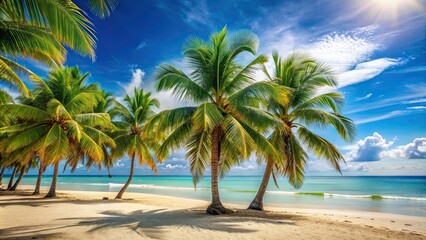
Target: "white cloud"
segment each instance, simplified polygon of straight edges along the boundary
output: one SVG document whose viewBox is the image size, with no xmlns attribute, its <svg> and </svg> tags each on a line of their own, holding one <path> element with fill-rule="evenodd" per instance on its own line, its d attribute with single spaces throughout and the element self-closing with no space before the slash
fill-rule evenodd
<svg viewBox="0 0 426 240">
<path fill-rule="evenodd" d="M 371 97 L 372 96 L 374 95 L 372 93 L 368 93 L 368 94 L 362 97 L 356 98 L 355 101 L 358 101 L 365 100 Z"/>
<path fill-rule="evenodd" d="M 122 161 L 121 159 L 119 160 L 115 163 L 115 166 L 119 168 L 123 168 L 125 165 Z"/>
<path fill-rule="evenodd" d="M 426 138 L 415 138 L 414 141 L 408 144 L 399 146 L 393 149 L 388 150 L 381 153 L 381 157 L 383 158 L 387 157 L 392 158 L 397 158 L 418 159 L 426 159 Z"/>
<path fill-rule="evenodd" d="M 329 164 L 329 163 L 324 160 L 309 160 L 307 163 L 307 168 L 306 168 L 309 173 L 322 173 L 320 172 L 327 173 L 332 173 L 337 171 Z M 353 163 L 341 164 L 341 171 L 344 172 L 366 172 L 370 169 L 366 163 L 357 163 L 351 162 Z"/>
<path fill-rule="evenodd" d="M 386 114 L 381 115 L 372 117 L 359 119 L 354 121 L 357 125 L 374 122 L 387 119 L 393 118 L 406 115 L 411 113 L 414 111 L 410 110 L 394 110 L 396 111 L 392 111 Z"/>
<path fill-rule="evenodd" d="M 392 141 L 388 141 L 379 134 L 380 133 L 375 132 L 372 136 L 367 136 L 365 139 L 358 141 L 356 145 L 352 150 L 345 154 L 345 159 L 351 162 L 369 162 L 378 161 L 384 158 L 389 158 L 398 159 L 402 158 L 409 159 L 426 159 L 426 137 L 418 138 L 414 139 L 413 142 L 403 145 L 397 146 L 392 148 L 396 139 L 395 137 Z"/>
<path fill-rule="evenodd" d="M 426 103 L 426 98 L 420 98 L 422 99 L 418 99 L 402 102 L 406 104 L 421 103 Z"/>
<path fill-rule="evenodd" d="M 360 63 L 356 65 L 355 69 L 344 72 L 338 75 L 338 87 L 340 88 L 358 83 L 369 80 L 377 76 L 387 69 L 387 68 L 401 64 L 401 59 L 383 58 L 379 58 L 381 59 L 376 59 L 371 61 L 365 62 Z"/>
<path fill-rule="evenodd" d="M 182 103 L 177 99 L 173 95 L 171 90 L 167 91 L 163 91 L 157 92 L 154 85 L 154 82 L 152 82 L 147 85 L 146 86 L 143 80 L 145 73 L 142 69 L 138 68 L 133 68 L 136 66 L 131 66 L 132 77 L 129 83 L 123 86 L 126 94 L 133 97 L 135 87 L 137 90 L 142 88 L 146 91 L 150 91 L 152 93 L 152 97 L 157 99 L 160 103 L 160 110 L 172 109 L 178 107 L 184 106 L 184 103 Z M 172 60 L 172 65 L 175 64 L 177 65 L 173 65 L 180 69 L 179 66 L 183 66 L 183 63 L 181 63 L 176 60 Z M 117 101 L 123 102 L 124 96 L 119 96 L 121 97 L 116 97 Z"/>
<path fill-rule="evenodd" d="M 250 164 L 246 165 L 242 165 L 238 166 L 238 165 L 233 167 L 234 170 L 254 170 L 258 169 L 258 165 L 254 164 Z"/>
<path fill-rule="evenodd" d="M 348 161 L 359 162 L 365 162 L 378 161 L 381 159 L 381 155 L 380 155 L 383 151 L 388 150 L 390 146 L 395 142 L 393 141 L 387 142 L 379 133 L 375 132 L 372 136 L 368 136 L 364 139 L 357 142 L 356 147 L 345 155 L 345 159 Z"/>
<path fill-rule="evenodd" d="M 134 92 L 134 88 L 139 89 L 142 87 L 143 82 L 143 78 L 145 74 L 146 73 L 142 70 L 138 68 L 132 70 L 132 77 L 130 83 L 124 86 L 125 93 L 130 96 L 133 96 Z"/>
<path fill-rule="evenodd" d="M 342 171 L 359 172 L 365 172 L 369 171 L 369 168 L 367 164 L 365 163 L 354 164 L 352 163 L 347 163 L 349 164 L 344 164 L 342 167 Z"/>
<path fill-rule="evenodd" d="M 362 62 L 369 58 L 375 50 L 380 49 L 380 44 L 367 40 L 366 38 L 356 37 L 349 34 L 341 34 L 333 33 L 324 36 L 314 43 L 305 47 L 310 54 L 317 59 L 328 64 L 338 73 L 345 72 L 357 64 Z"/>
<path fill-rule="evenodd" d="M 425 95 L 426 97 L 426 84 L 420 83 L 422 84 L 414 84 L 406 86 L 406 91 L 403 95 L 389 98 L 374 102 L 370 102 L 363 105 L 363 106 L 351 111 L 345 113 L 349 114 L 360 112 L 364 112 L 368 110 L 372 110 L 399 104 L 403 103 L 404 104 L 419 103 L 426 102 Z"/>
<path fill-rule="evenodd" d="M 140 50 L 148 45 L 145 43 L 147 42 L 143 41 L 141 42 L 140 42 L 136 49 L 139 50 Z"/>
<path fill-rule="evenodd" d="M 177 1 L 173 4 L 163 1 L 158 1 L 157 6 L 162 9 L 171 12 L 178 12 L 182 20 L 187 23 L 194 26 L 201 25 L 205 25 L 210 26 L 212 25 L 211 18 L 212 17 L 208 9 L 207 2 L 204 0 L 184 0 L 182 1 Z"/>
<path fill-rule="evenodd" d="M 426 106 L 414 106 L 410 107 L 407 107 L 407 109 L 419 110 L 426 109 Z"/>
<path fill-rule="evenodd" d="M 180 164 L 166 164 L 165 168 L 170 169 L 185 168 L 185 166 Z"/>
</svg>

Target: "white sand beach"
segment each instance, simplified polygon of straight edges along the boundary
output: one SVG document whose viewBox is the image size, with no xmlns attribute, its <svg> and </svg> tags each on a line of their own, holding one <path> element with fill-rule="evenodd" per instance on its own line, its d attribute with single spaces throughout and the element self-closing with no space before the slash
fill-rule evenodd
<svg viewBox="0 0 426 240">
<path fill-rule="evenodd" d="M 15 193 L 0 190 L 0 239 L 150 239 L 311 239 L 426 239 L 426 218 L 373 212 L 332 210 L 324 209 L 290 208 L 268 208 L 263 212 L 244 210 L 245 206 L 239 205 L 227 205 L 238 212 L 230 215 L 210 216 L 204 212 L 208 203 L 204 201 L 148 194 L 138 193 L 126 193 L 123 200 L 113 200 L 115 192 L 59 191 L 59 197 L 54 199 L 45 199 L 31 195 L 31 189 L 24 186 Z M 101 200 L 107 196 L 110 200 Z"/>
</svg>

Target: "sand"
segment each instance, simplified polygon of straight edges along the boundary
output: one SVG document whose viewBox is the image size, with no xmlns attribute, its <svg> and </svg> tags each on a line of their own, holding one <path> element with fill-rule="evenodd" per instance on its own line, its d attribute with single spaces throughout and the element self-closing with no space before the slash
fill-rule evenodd
<svg viewBox="0 0 426 240">
<path fill-rule="evenodd" d="M 297 208 L 269 208 L 264 212 L 245 210 L 245 206 L 237 205 L 227 205 L 238 212 L 232 215 L 210 216 L 204 213 L 209 202 L 197 200 L 140 193 L 125 193 L 123 200 L 113 200 L 115 193 L 107 192 L 59 191 L 59 197 L 54 199 L 43 199 L 39 196 L 31 196 L 31 189 L 14 192 L 0 191 L 0 239 L 115 239 L 221 239 L 355 239 L 426 239 L 426 217 L 418 217 L 371 212 Z M 100 200 L 106 196 L 111 200 Z"/>
</svg>

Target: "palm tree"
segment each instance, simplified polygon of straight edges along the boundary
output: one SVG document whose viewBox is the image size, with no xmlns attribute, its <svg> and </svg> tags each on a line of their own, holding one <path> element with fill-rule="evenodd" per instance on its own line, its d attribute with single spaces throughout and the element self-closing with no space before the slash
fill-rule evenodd
<svg viewBox="0 0 426 240">
<path fill-rule="evenodd" d="M 97 113 L 106 113 L 110 114 L 116 102 L 116 101 L 112 94 L 102 90 L 102 101 L 99 101 L 98 105 L 95 107 L 94 112 Z M 102 146 L 104 153 L 104 160 L 102 163 L 98 163 L 98 169 L 102 169 L 102 165 L 106 167 L 108 173 L 108 177 L 112 179 L 112 176 L 110 172 L 110 168 L 112 168 L 115 160 L 117 158 L 113 158 L 111 154 L 111 150 L 106 146 Z M 104 132 L 107 134 L 112 137 L 113 137 L 113 132 L 111 131 L 107 131 L 109 132 Z"/>
<path fill-rule="evenodd" d="M 99 162 L 103 160 L 104 155 L 100 145 L 107 144 L 114 147 L 114 140 L 101 131 L 106 128 L 113 128 L 108 114 L 92 113 L 93 109 L 101 97 L 100 92 L 95 84 L 87 85 L 83 84 L 88 74 L 82 75 L 77 67 L 66 67 L 56 69 L 49 74 L 49 79 L 36 90 L 31 105 L 21 104 L 7 104 L 0 107 L 0 114 L 7 114 L 14 119 L 18 119 L 25 123 L 0 128 L 0 134 L 8 134 L 8 137 L 0 141 L 0 149 L 7 154 L 11 162 L 18 159 L 21 164 L 30 161 L 36 154 L 45 166 L 54 164 L 54 172 L 51 187 L 46 197 L 55 197 L 59 164 L 61 160 L 66 159 L 68 163 L 86 159 Z"/>
<path fill-rule="evenodd" d="M 28 76 L 32 79 L 38 81 L 42 80 L 28 69 L 11 59 L 11 57 L 18 57 L 31 58 L 45 64 L 50 67 L 60 67 L 65 60 L 66 50 L 64 46 L 68 47 L 83 55 L 90 55 L 94 60 L 95 56 L 96 37 L 91 23 L 82 9 L 80 9 L 73 1 L 51 0 L 25 0 L 21 1 L 15 0 L 0 1 L 0 80 L 7 83 L 21 91 L 24 95 L 28 95 L 28 90 L 19 76 L 21 74 Z M 117 0 L 87 0 L 85 2 L 92 12 L 102 18 L 107 17 L 117 4 Z"/>
<path fill-rule="evenodd" d="M 18 166 L 18 164 L 14 164 L 13 166 L 13 170 L 11 175 L 9 179 L 9 183 L 8 184 L 7 189 L 10 189 L 13 185 L 14 178 L 17 172 L 19 164 Z"/>
<path fill-rule="evenodd" d="M 196 37 L 189 38 L 184 45 L 183 55 L 188 59 L 190 71 L 189 75 L 168 64 L 164 64 L 160 66 L 156 75 L 157 83 L 157 90 L 172 90 L 174 94 L 182 100 L 186 100 L 197 105 L 193 107 L 184 107 L 160 112 L 151 122 L 152 128 L 156 128 L 163 132 L 171 132 L 157 152 L 157 159 L 164 159 L 168 157 L 169 152 L 185 145 L 193 179 L 194 185 L 202 178 L 207 167 L 211 166 L 211 181 L 212 201 L 206 212 L 210 214 L 217 214 L 233 212 L 223 206 L 220 199 L 218 183 L 219 167 L 222 178 L 232 166 L 247 158 L 253 150 L 258 148 L 273 155 L 277 152 L 261 133 L 276 120 L 271 115 L 257 108 L 260 101 L 264 100 L 271 96 L 280 101 L 286 100 L 286 89 L 269 82 L 255 82 L 255 72 L 267 59 L 265 55 L 260 55 L 244 66 L 239 65 L 236 59 L 244 53 L 255 54 L 258 44 L 258 38 L 250 31 L 240 31 L 228 39 L 226 26 L 220 33 L 212 34 L 209 41 L 204 41 Z"/>
<path fill-rule="evenodd" d="M 42 177 L 43 174 L 46 169 L 46 167 L 40 159 L 38 161 L 38 174 L 35 189 L 33 193 L 33 195 L 38 195 L 40 194 L 40 190 Z"/>
<path fill-rule="evenodd" d="M 9 103 L 13 103 L 13 98 L 5 91 L 0 89 L 0 105 L 9 104 Z M 0 165 L 1 169 L 0 176 L 0 186 L 2 185 L 2 181 L 5 171 L 5 170 L 9 167 L 3 164 L 5 155 L 4 157 L 0 151 Z M 3 115 L 1 116 L 0 117 L 0 126 L 5 126 L 9 124 L 9 120 L 8 116 Z M 4 137 L 0 135 L 0 140 Z"/>
<path fill-rule="evenodd" d="M 302 185 L 304 180 L 304 171 L 308 157 L 305 149 L 313 152 L 316 157 L 327 160 L 340 173 L 340 164 L 344 162 L 344 158 L 334 145 L 307 128 L 311 126 L 325 128 L 329 126 L 334 127 L 342 138 L 347 141 L 351 141 L 355 135 L 355 127 L 353 121 L 344 116 L 340 115 L 344 97 L 339 92 L 333 92 L 318 94 L 318 90 L 322 87 L 337 87 L 337 82 L 329 68 L 306 55 L 301 53 L 295 53 L 282 60 L 275 51 L 273 55 L 276 70 L 272 76 L 264 69 L 269 81 L 292 89 L 288 104 L 277 103 L 272 98 L 268 105 L 268 109 L 276 118 L 280 119 L 280 124 L 276 125 L 268 139 L 280 152 L 280 157 L 265 156 L 266 166 L 262 182 L 256 196 L 250 205 L 248 209 L 263 210 L 263 198 L 271 175 L 279 174 L 288 177 L 290 184 L 299 189 Z"/>
<path fill-rule="evenodd" d="M 126 153 L 131 160 L 129 177 L 125 184 L 117 195 L 115 199 L 121 199 L 124 193 L 132 181 L 134 170 L 135 159 L 137 159 L 140 165 L 146 165 L 153 170 L 157 174 L 156 164 L 151 152 L 157 148 L 159 144 L 157 143 L 158 139 L 154 138 L 154 133 L 146 130 L 146 124 L 148 121 L 154 114 L 153 107 L 159 107 L 159 103 L 157 99 L 151 97 L 151 93 L 135 89 L 134 92 L 134 96 L 127 95 L 124 99 L 125 105 L 117 102 L 115 108 L 110 111 L 112 116 L 118 118 L 118 121 L 114 121 L 114 124 L 120 129 L 115 132 L 117 136 L 115 139 L 116 143 L 116 147 L 113 151 L 113 157 L 118 159 L 123 157 Z"/>
<path fill-rule="evenodd" d="M 26 173 L 28 173 L 29 169 L 37 166 L 37 162 L 36 161 L 32 161 L 24 165 L 21 165 L 20 168 L 20 174 L 18 178 L 14 184 L 9 190 L 11 191 L 15 191 Z"/>
</svg>

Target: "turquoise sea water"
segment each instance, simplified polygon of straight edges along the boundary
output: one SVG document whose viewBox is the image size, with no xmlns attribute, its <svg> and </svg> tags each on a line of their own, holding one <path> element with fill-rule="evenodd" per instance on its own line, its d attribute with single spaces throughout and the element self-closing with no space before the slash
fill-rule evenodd
<svg viewBox="0 0 426 240">
<path fill-rule="evenodd" d="M 271 180 L 265 198 L 265 207 L 309 207 L 335 209 L 342 209 L 363 210 L 421 216 L 426 216 L 426 177 L 402 177 L 394 176 L 388 177 L 378 176 L 372 177 L 368 176 L 358 177 L 340 176 L 322 177 L 307 177 L 302 188 L 297 190 L 293 189 L 284 179 L 279 180 L 280 188 L 276 187 Z M 210 200 L 210 178 L 207 177 L 194 188 L 191 176 L 135 176 L 128 190 L 130 192 L 135 192 L 156 194 L 206 200 Z M 221 198 L 224 203 L 236 203 L 248 205 L 255 195 L 261 180 L 261 176 L 229 176 L 220 181 Z M 78 190 L 118 192 L 128 176 L 114 176 L 110 178 L 103 176 L 71 176 L 59 176 L 58 185 L 58 190 Z M 21 184 L 34 185 L 36 181 L 36 176 L 25 176 Z M 50 186 L 51 176 L 43 176 L 42 186 Z M 371 195 L 380 195 L 382 199 L 372 199 Z M 300 194 L 296 193 L 325 193 L 318 195 Z M 2 181 L 7 182 L 7 177 Z"/>
</svg>

